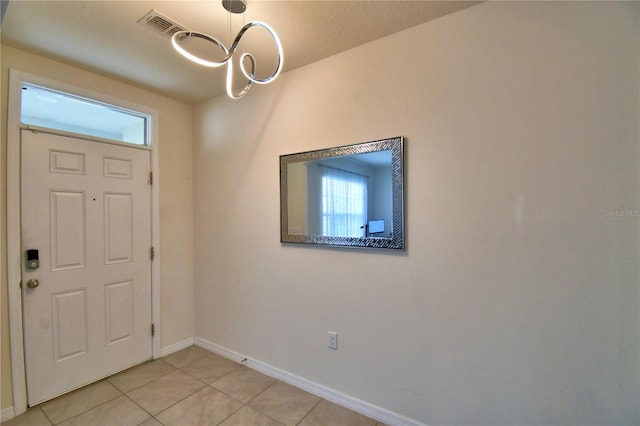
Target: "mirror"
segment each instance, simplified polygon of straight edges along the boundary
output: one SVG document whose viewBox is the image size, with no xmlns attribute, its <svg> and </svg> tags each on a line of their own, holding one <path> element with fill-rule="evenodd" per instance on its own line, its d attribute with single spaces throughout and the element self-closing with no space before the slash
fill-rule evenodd
<svg viewBox="0 0 640 426">
<path fill-rule="evenodd" d="M 315 244 L 351 247 L 365 247 L 404 250 L 404 197 L 403 192 L 404 156 L 402 136 L 376 141 L 280 156 L 281 242 Z"/>
</svg>

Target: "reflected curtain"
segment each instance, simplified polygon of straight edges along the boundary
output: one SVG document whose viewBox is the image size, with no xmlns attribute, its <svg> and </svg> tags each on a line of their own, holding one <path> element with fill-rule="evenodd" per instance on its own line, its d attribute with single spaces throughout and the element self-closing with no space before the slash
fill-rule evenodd
<svg viewBox="0 0 640 426">
<path fill-rule="evenodd" d="M 323 236 L 346 237 L 365 237 L 365 226 L 367 215 L 367 177 L 359 174 L 321 165 L 322 177 L 321 206 L 322 215 L 321 220 Z"/>
</svg>

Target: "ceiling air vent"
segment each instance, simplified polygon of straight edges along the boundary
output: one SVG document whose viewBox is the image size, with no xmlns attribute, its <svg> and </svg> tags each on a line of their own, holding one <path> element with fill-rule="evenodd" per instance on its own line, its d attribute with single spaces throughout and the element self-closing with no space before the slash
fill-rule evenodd
<svg viewBox="0 0 640 426">
<path fill-rule="evenodd" d="M 186 27 L 179 24 L 165 15 L 155 10 L 152 10 L 136 22 L 154 31 L 163 35 L 168 38 L 171 38 L 174 33 L 181 31 L 189 31 Z"/>
</svg>

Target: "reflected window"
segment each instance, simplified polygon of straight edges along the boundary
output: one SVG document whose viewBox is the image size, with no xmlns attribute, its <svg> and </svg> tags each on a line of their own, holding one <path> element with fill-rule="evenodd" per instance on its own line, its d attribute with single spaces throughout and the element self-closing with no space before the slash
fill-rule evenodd
<svg viewBox="0 0 640 426">
<path fill-rule="evenodd" d="M 322 235 L 337 237 L 362 237 L 364 233 L 364 226 L 367 216 L 367 180 L 366 176 L 322 165 L 322 221 Z"/>
<path fill-rule="evenodd" d="M 22 124 L 57 130 L 139 145 L 148 145 L 148 130 L 150 123 L 150 117 L 145 114 L 73 95 L 25 83 L 22 88 L 21 107 L 21 120 Z"/>
</svg>

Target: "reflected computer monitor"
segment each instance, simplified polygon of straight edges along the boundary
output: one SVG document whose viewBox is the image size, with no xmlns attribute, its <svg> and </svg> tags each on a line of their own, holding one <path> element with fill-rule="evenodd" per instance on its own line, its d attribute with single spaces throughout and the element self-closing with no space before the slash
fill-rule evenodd
<svg viewBox="0 0 640 426">
<path fill-rule="evenodd" d="M 370 220 L 368 223 L 368 230 L 369 234 L 375 234 L 384 232 L 385 227 L 384 223 L 384 219 L 379 219 L 381 220 Z"/>
</svg>

